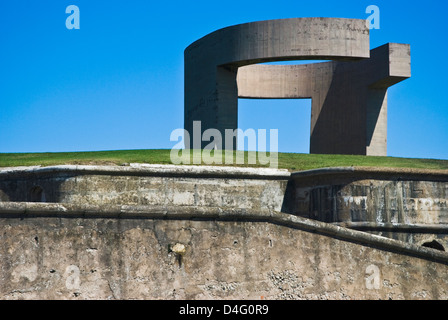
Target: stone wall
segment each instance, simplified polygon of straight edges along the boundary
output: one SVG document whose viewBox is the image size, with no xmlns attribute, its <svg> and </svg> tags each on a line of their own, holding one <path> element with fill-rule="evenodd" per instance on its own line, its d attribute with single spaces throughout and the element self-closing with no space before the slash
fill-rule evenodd
<svg viewBox="0 0 448 320">
<path fill-rule="evenodd" d="M 436 240 L 445 247 L 446 173 L 400 170 L 379 170 L 355 168 L 333 168 L 291 174 L 285 170 L 217 167 L 131 165 L 126 167 L 65 166 L 41 168 L 5 168 L 0 170 L 0 299 L 432 299 L 448 299 L 448 252 L 421 245 L 423 240 Z M 426 204 L 411 206 L 409 200 L 432 198 L 432 212 Z M 381 211 L 380 201 L 388 205 Z M 333 212 L 322 208 L 337 208 Z"/>
<path fill-rule="evenodd" d="M 363 230 L 410 243 L 423 244 L 428 244 L 434 241 L 448 249 L 448 172 L 442 171 L 399 169 L 357 168 L 329 168 L 292 173 L 292 183 L 288 192 L 294 197 L 289 212 L 300 216 Z"/>
<path fill-rule="evenodd" d="M 209 167 L 162 165 L 146 165 L 132 164 L 128 166 L 119 167 L 111 166 L 66 166 L 22 168 L 13 168 L 0 170 L 0 201 L 43 202 L 80 204 L 117 205 L 152 205 L 197 206 L 231 208 L 249 208 L 253 209 L 268 208 L 280 211 L 290 173 L 286 170 L 243 168 Z"/>
<path fill-rule="evenodd" d="M 423 247 L 403 246 L 401 242 L 317 222 L 312 224 L 301 218 L 291 219 L 280 213 L 269 219 L 245 217 L 242 212 L 239 219 L 223 214 L 221 219 L 213 216 L 199 218 L 199 213 L 187 215 L 184 220 L 178 212 L 175 218 L 169 218 L 170 212 L 163 218 L 145 217 L 135 218 L 122 212 L 121 217 L 100 217 L 90 210 L 91 218 L 67 210 L 51 214 L 44 208 L 50 205 L 38 203 L 33 210 L 11 213 L 0 219 L 0 299 L 307 299 L 448 299 L 448 268 L 445 253 Z M 421 258 L 414 257 L 415 253 L 421 253 Z"/>
</svg>

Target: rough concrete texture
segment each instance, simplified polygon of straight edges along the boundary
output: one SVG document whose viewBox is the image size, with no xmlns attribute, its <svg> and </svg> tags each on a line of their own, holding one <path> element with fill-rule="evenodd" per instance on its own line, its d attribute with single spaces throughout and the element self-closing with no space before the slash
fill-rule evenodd
<svg viewBox="0 0 448 320">
<path fill-rule="evenodd" d="M 354 228 L 371 232 L 410 243 L 427 244 L 435 240 L 441 245 L 441 249 L 446 250 L 448 246 L 448 173 L 444 171 L 439 172 L 420 170 L 410 170 L 366 168 L 330 168 L 296 173 L 292 175 L 293 179 L 287 192 L 293 194 L 292 206 L 288 209 L 290 213 L 330 223 L 336 223 Z"/>
<path fill-rule="evenodd" d="M 436 240 L 440 244 L 447 233 L 445 217 L 448 173 L 419 170 L 396 170 L 361 168 L 335 168 L 293 173 L 282 170 L 245 168 L 134 165 L 130 167 L 67 166 L 41 168 L 10 168 L 0 170 L 0 271 L 0 299 L 332 299 L 448 299 L 448 253 L 433 246 L 423 246 L 423 240 Z M 328 215 L 326 211 L 310 211 L 305 218 L 291 213 L 304 205 L 300 197 L 306 191 L 313 195 L 313 190 L 334 190 L 326 186 L 333 180 L 336 186 L 345 185 L 331 199 L 341 210 Z M 415 199 L 420 197 L 437 204 L 437 212 L 428 211 L 426 205 L 412 207 L 399 213 L 399 185 Z M 320 196 L 309 202 L 323 207 L 330 201 L 319 191 Z M 378 216 L 367 210 L 375 204 L 368 197 L 376 196 Z M 380 201 L 389 209 L 381 211 Z M 24 198 L 35 195 L 33 202 Z M 376 220 L 379 215 L 385 222 Z"/>
<path fill-rule="evenodd" d="M 440 263 L 338 239 L 316 233 L 265 222 L 143 219 L 98 219 L 48 217 L 2 218 L 0 238 L 0 299 L 254 299 L 447 299 L 448 269 L 446 263 Z M 181 255 L 172 249 L 179 244 L 185 246 L 185 252 Z"/>
<path fill-rule="evenodd" d="M 133 164 L 129 167 L 99 166 L 60 166 L 41 168 L 17 168 L 0 170 L 0 192 L 3 201 L 28 201 L 85 204 L 112 205 L 122 204 L 129 205 L 147 205 L 160 206 L 164 205 L 185 206 L 198 206 L 228 208 L 246 208 L 257 209 L 266 208 L 280 211 L 286 187 L 290 174 L 287 170 L 244 168 L 212 167 L 157 165 L 143 165 Z"/>
<path fill-rule="evenodd" d="M 387 87 L 410 77 L 410 45 L 390 43 L 369 51 L 369 31 L 363 19 L 297 18 L 254 22 L 230 27 L 213 32 L 191 44 L 185 51 L 185 129 L 192 135 L 193 121 L 201 121 L 201 131 L 211 128 L 218 129 L 224 138 L 226 129 L 238 129 L 238 98 L 312 98 L 310 153 L 320 153 L 377 155 L 387 155 Z M 253 65 L 262 62 L 304 59 L 335 60 L 327 63 L 303 65 Z M 202 149 L 209 143 L 203 142 Z"/>
</svg>

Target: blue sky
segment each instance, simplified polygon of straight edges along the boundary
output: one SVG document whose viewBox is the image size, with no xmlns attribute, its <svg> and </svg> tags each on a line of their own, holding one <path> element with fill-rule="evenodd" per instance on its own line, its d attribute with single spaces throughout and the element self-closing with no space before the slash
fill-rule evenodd
<svg viewBox="0 0 448 320">
<path fill-rule="evenodd" d="M 69 0 L 1 0 L 0 5 L 0 152 L 48 152 L 138 149 L 170 149 L 177 143 L 169 140 L 172 130 L 183 127 L 183 51 L 191 43 L 214 30 L 236 24 L 260 20 L 302 17 L 336 17 L 365 19 L 370 15 L 365 12 L 367 5 L 377 5 L 380 10 L 380 30 L 371 30 L 370 41 L 371 48 L 390 42 L 409 43 L 411 47 L 411 61 L 412 77 L 390 88 L 388 103 L 388 156 L 448 159 L 448 104 L 446 100 L 448 65 L 445 61 L 448 50 L 446 30 L 447 2 L 429 0 L 424 2 L 363 0 L 337 1 L 302 1 L 298 0 L 256 1 L 174 1 L 167 2 L 135 0 L 123 1 Z M 278 129 L 279 152 L 308 153 L 311 100 L 245 100 L 241 99 L 239 105 L 239 128 Z M 65 10 L 68 5 L 77 5 L 80 11 L 80 30 L 68 30 L 64 24 L 68 15 Z"/>
</svg>

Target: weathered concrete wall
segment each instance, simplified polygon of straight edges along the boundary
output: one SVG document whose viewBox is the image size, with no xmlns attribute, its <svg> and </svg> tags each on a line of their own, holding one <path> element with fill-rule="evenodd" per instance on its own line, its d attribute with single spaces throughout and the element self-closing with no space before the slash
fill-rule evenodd
<svg viewBox="0 0 448 320">
<path fill-rule="evenodd" d="M 150 218 L 150 209 L 145 218 L 128 218 L 124 212 L 120 218 L 97 217 L 91 210 L 91 218 L 74 214 L 70 218 L 70 209 L 50 214 L 44 207 L 51 205 L 38 203 L 31 212 L 18 214 L 20 210 L 0 219 L 0 299 L 263 299 L 448 299 L 448 267 L 445 253 L 426 248 L 410 248 L 416 252 L 426 253 L 426 258 L 417 258 L 406 254 L 406 247 L 399 242 L 318 222 L 299 218 L 291 220 L 289 215 L 279 213 L 270 220 L 250 219 L 250 215 L 236 219 L 230 215 L 224 220 L 215 218 L 183 219 L 179 213 L 172 219 Z M 186 246 L 184 251 L 173 252 L 175 244 Z M 439 262 L 429 260 L 433 253 Z"/>
<path fill-rule="evenodd" d="M 43 168 L 10 168 L 0 170 L 0 299 L 315 299 L 448 299 L 448 252 L 422 246 L 423 241 L 436 241 L 446 247 L 446 224 L 447 172 L 353 168 L 333 168 L 291 174 L 284 170 L 240 168 L 179 166 L 139 166 L 126 167 L 67 166 Z"/>
<path fill-rule="evenodd" d="M 280 211 L 290 173 L 286 170 L 243 168 L 210 167 L 158 165 L 142 165 L 134 164 L 126 167 L 102 166 L 60 166 L 41 168 L 16 168 L 0 170 L 0 201 L 26 201 L 82 204 L 127 205 L 153 205 L 198 206 L 228 208 L 247 208 L 256 209 L 267 208 Z M 41 190 L 42 194 L 36 198 L 35 189 Z"/>
<path fill-rule="evenodd" d="M 439 172 L 424 170 L 363 168 L 330 168 L 304 172 L 292 173 L 293 185 L 288 192 L 293 193 L 294 200 L 290 202 L 292 206 L 288 212 L 324 222 L 335 223 L 358 229 L 364 230 L 411 243 L 422 244 L 435 240 L 448 249 L 448 173 L 444 171 Z"/>
</svg>

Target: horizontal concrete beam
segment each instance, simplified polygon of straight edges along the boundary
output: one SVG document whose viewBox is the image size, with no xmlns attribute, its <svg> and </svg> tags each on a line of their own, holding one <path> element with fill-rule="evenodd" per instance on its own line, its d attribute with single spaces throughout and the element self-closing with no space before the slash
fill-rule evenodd
<svg viewBox="0 0 448 320">
<path fill-rule="evenodd" d="M 261 65 L 259 64 L 240 67 L 237 74 L 238 94 L 238 98 L 269 99 L 273 98 L 280 99 L 289 99 L 312 98 L 315 86 L 313 77 L 315 74 L 315 69 L 324 64 L 319 63 L 314 64 L 296 65 Z"/>
<path fill-rule="evenodd" d="M 250 65 L 238 68 L 237 78 L 238 90 L 238 98 L 266 99 L 271 98 L 280 99 L 285 98 L 289 99 L 314 98 L 318 99 L 326 95 L 331 84 L 335 77 L 335 72 L 341 62 L 328 62 L 292 65 Z M 370 59 L 356 62 L 344 63 L 344 77 L 354 78 L 372 88 L 387 88 L 411 76 L 410 55 L 410 46 L 406 44 L 389 43 L 371 50 Z"/>
<path fill-rule="evenodd" d="M 185 57 L 187 65 L 196 60 L 205 68 L 207 63 L 212 63 L 215 67 L 229 64 L 239 66 L 257 63 L 273 61 L 305 59 L 317 59 L 321 60 L 334 59 L 357 59 L 369 57 L 369 31 L 363 19 L 326 18 L 292 18 L 290 19 L 278 19 L 252 22 L 226 27 L 210 33 L 189 45 L 185 50 Z"/>
</svg>

